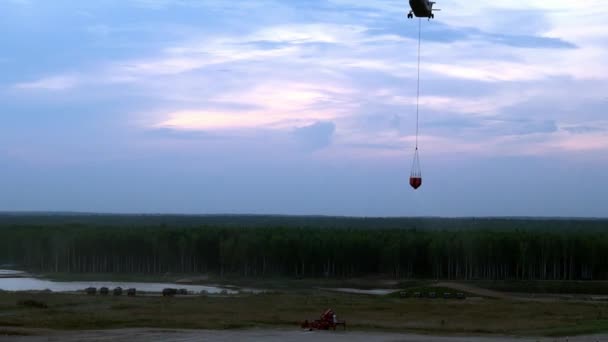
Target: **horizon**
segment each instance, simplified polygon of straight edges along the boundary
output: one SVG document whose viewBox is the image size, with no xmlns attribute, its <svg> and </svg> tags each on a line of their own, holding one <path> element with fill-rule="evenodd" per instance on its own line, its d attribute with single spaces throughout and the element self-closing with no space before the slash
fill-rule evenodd
<svg viewBox="0 0 608 342">
<path fill-rule="evenodd" d="M 601 221 L 608 220 L 608 216 L 604 217 L 581 217 L 559 216 L 348 216 L 338 215 L 306 214 L 302 215 L 292 214 L 251 213 L 163 213 L 109 212 L 89 212 L 59 211 L 0 211 L 0 216 L 25 216 L 29 215 L 38 216 L 125 216 L 143 216 L 158 217 L 162 216 L 189 217 L 252 217 L 317 218 L 359 219 L 453 219 L 457 220 L 462 219 L 479 219 L 483 220 L 487 219 L 524 220 L 574 220 L 578 221 L 591 220 L 597 220 Z"/>
</svg>

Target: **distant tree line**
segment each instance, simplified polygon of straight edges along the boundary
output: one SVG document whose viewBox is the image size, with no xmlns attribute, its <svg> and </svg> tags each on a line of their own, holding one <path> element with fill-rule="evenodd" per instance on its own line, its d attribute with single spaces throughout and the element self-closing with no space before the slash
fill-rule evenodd
<svg viewBox="0 0 608 342">
<path fill-rule="evenodd" d="M 376 275 L 389 275 L 397 279 L 418 278 L 457 279 L 596 280 L 608 278 L 608 225 L 606 221 L 559 221 L 511 220 L 510 228 L 507 220 L 496 220 L 497 229 L 490 220 L 481 223 L 471 219 L 469 229 L 423 229 L 406 224 L 403 228 L 363 227 L 318 228 L 294 224 L 284 227 L 243 226 L 223 225 L 216 226 L 180 227 L 160 223 L 154 226 L 136 224 L 97 226 L 89 222 L 85 224 L 8 224 L 0 224 L 0 264 L 16 264 L 31 270 L 47 272 L 106 273 L 207 273 L 252 277 L 275 276 L 316 277 L 346 277 Z"/>
</svg>

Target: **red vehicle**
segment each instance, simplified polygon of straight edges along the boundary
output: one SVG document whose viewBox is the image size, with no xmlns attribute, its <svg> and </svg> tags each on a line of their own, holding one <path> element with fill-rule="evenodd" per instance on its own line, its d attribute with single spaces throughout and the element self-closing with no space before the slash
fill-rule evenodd
<svg viewBox="0 0 608 342">
<path fill-rule="evenodd" d="M 303 322 L 301 326 L 306 329 L 313 330 L 313 329 L 320 330 L 327 330 L 331 329 L 335 330 L 338 325 L 342 325 L 345 330 L 346 326 L 346 321 L 338 321 L 335 313 L 332 309 L 328 309 L 320 315 L 320 319 L 315 320 L 311 322 L 307 320 Z"/>
</svg>

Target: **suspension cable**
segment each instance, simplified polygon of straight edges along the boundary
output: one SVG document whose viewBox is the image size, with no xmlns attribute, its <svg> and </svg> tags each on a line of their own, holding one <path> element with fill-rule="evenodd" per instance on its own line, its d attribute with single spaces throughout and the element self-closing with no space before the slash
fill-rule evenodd
<svg viewBox="0 0 608 342">
<path fill-rule="evenodd" d="M 421 23 L 422 21 L 420 17 L 419 19 L 419 23 L 418 56 L 418 66 L 417 87 L 417 94 L 416 115 L 416 150 L 418 150 L 418 145 L 419 125 L 419 110 L 420 88 L 420 57 L 421 35 Z"/>
</svg>

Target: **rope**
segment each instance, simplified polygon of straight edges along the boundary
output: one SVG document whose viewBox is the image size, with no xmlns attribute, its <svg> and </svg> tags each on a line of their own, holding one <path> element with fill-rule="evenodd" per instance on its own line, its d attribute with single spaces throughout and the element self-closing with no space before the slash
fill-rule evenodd
<svg viewBox="0 0 608 342">
<path fill-rule="evenodd" d="M 418 146 L 419 124 L 419 109 L 420 87 L 420 57 L 421 35 L 421 19 L 419 19 L 419 23 L 418 56 L 418 66 L 417 87 L 417 94 L 416 115 L 416 151 L 418 150 Z"/>
</svg>

